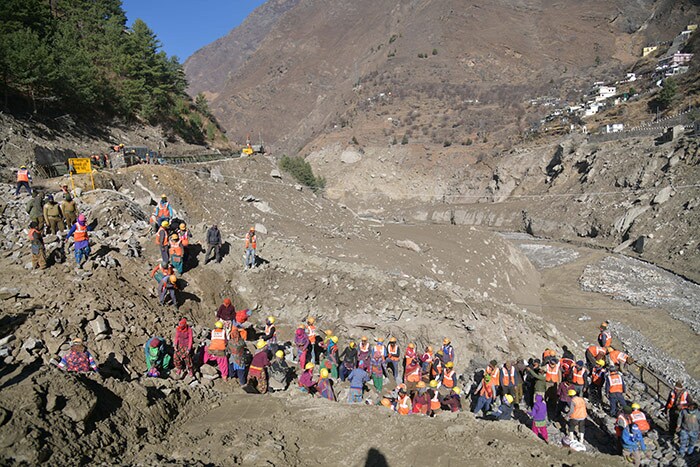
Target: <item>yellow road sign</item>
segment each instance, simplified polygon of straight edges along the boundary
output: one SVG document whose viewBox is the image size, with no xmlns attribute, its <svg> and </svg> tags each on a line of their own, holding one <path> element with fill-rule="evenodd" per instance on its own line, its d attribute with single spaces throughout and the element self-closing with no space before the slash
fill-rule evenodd
<svg viewBox="0 0 700 467">
<path fill-rule="evenodd" d="M 72 171 L 77 174 L 88 173 L 92 172 L 91 164 L 91 160 L 88 158 L 69 158 L 69 166 L 73 169 Z"/>
</svg>

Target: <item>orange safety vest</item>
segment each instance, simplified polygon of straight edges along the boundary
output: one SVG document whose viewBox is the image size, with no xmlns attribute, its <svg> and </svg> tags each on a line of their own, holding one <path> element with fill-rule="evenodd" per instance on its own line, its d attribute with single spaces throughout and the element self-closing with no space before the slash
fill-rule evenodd
<svg viewBox="0 0 700 467">
<path fill-rule="evenodd" d="M 644 433 L 650 430 L 650 426 L 647 420 L 645 415 L 642 411 L 637 409 L 633 411 L 630 415 L 631 421 L 637 425 L 640 430 Z"/>
<path fill-rule="evenodd" d="M 408 368 L 405 370 L 409 373 L 406 376 L 406 380 L 409 382 L 419 382 L 421 379 L 421 370 L 420 365 L 416 364 L 414 368 L 412 370 Z"/>
<path fill-rule="evenodd" d="M 487 385 L 484 381 L 482 381 L 480 390 L 479 395 L 491 399 L 493 398 L 493 387 L 490 383 L 490 381 Z"/>
<path fill-rule="evenodd" d="M 214 329 L 211 333 L 211 343 L 208 350 L 217 351 L 222 351 L 226 349 L 226 337 L 224 329 Z"/>
<path fill-rule="evenodd" d="M 28 237 L 31 242 L 35 241 L 34 236 L 35 233 L 39 233 L 40 232 L 36 229 L 32 228 L 32 230 L 31 228 L 28 234 Z"/>
<path fill-rule="evenodd" d="M 688 404 L 688 390 L 682 389 L 679 396 L 676 390 L 671 392 L 669 401 L 665 408 L 670 409 L 675 407 L 680 410 L 685 409 Z"/>
<path fill-rule="evenodd" d="M 359 352 L 369 352 L 370 348 L 370 346 L 369 342 L 360 342 L 359 348 Z"/>
<path fill-rule="evenodd" d="M 307 332 L 310 343 L 313 344 L 316 342 L 316 338 L 317 334 L 316 331 L 316 327 L 313 325 L 307 325 Z"/>
<path fill-rule="evenodd" d="M 17 182 L 28 182 L 29 180 L 29 171 L 26 169 L 19 169 L 17 173 Z"/>
<path fill-rule="evenodd" d="M 554 368 L 549 364 L 546 365 L 546 372 L 545 381 L 547 382 L 551 382 L 558 383 L 560 378 L 559 377 L 560 364 L 558 362 L 554 367 Z"/>
<path fill-rule="evenodd" d="M 162 246 L 167 246 L 169 242 L 167 230 L 163 227 L 161 226 L 157 232 L 154 241 L 157 245 Z M 161 233 L 162 232 L 164 233 L 162 243 L 160 239 Z"/>
<path fill-rule="evenodd" d="M 76 228 L 74 232 L 74 241 L 77 242 L 88 240 L 88 231 L 87 226 L 82 226 L 78 223 L 76 223 Z"/>
<path fill-rule="evenodd" d="M 402 415 L 406 415 L 409 414 L 412 408 L 412 404 L 410 399 L 407 395 L 403 395 L 405 396 L 399 398 L 398 405 L 398 410 L 397 408 L 398 413 Z"/>
<path fill-rule="evenodd" d="M 623 393 L 623 383 L 622 376 L 618 373 L 612 373 L 607 376 L 609 384 L 609 393 Z"/>
<path fill-rule="evenodd" d="M 170 246 L 169 250 L 169 254 L 182 257 L 183 255 L 183 249 L 180 241 L 175 241 L 171 240 L 169 246 Z"/>
<path fill-rule="evenodd" d="M 601 331 L 598 337 L 599 342 L 603 341 L 603 344 L 606 348 L 611 346 L 612 342 L 612 336 L 610 332 L 610 331 L 605 330 L 607 331 Z"/>
<path fill-rule="evenodd" d="M 455 384 L 456 376 L 454 370 L 446 369 L 443 373 L 442 380 L 442 384 L 447 388 L 453 388 Z"/>
<path fill-rule="evenodd" d="M 583 420 L 587 418 L 587 412 L 585 400 L 582 398 L 577 396 L 572 398 L 572 402 L 574 406 L 573 411 L 570 418 L 574 420 Z"/>
<path fill-rule="evenodd" d="M 187 230 L 179 230 L 178 233 L 181 242 L 184 247 L 185 245 L 185 247 L 189 245 L 189 231 Z"/>
<path fill-rule="evenodd" d="M 154 213 L 154 214 L 157 218 L 170 217 L 169 202 L 166 202 L 165 205 L 159 202 L 156 207 Z"/>
<path fill-rule="evenodd" d="M 434 394 L 430 402 L 430 409 L 434 411 L 439 409 L 441 408 L 441 404 L 439 400 L 439 395 L 437 390 L 433 390 Z"/>
<path fill-rule="evenodd" d="M 504 366 L 500 370 L 500 374 L 501 382 L 503 386 L 515 385 L 515 367 L 511 366 L 510 373 Z"/>
<path fill-rule="evenodd" d="M 601 385 L 602 384 L 602 380 L 604 373 L 604 369 L 601 367 L 594 367 L 592 371 L 591 379 L 593 384 L 597 385 Z"/>
<path fill-rule="evenodd" d="M 252 235 L 252 237 L 251 238 L 250 232 L 246 234 L 245 241 L 245 247 L 246 249 L 250 247 L 251 247 L 256 250 L 256 235 Z"/>
<path fill-rule="evenodd" d="M 395 344 L 389 343 L 387 347 L 388 358 L 393 361 L 399 361 L 400 359 L 399 349 L 397 344 Z"/>
<path fill-rule="evenodd" d="M 588 352 L 595 357 L 602 353 L 604 356 L 607 352 L 605 348 L 594 345 L 590 345 L 587 349 Z"/>
<path fill-rule="evenodd" d="M 583 366 L 580 370 L 577 370 L 574 366 L 573 371 L 572 382 L 576 385 L 584 385 L 585 383 L 585 374 L 586 370 Z"/>
<path fill-rule="evenodd" d="M 618 350 L 614 350 L 609 353 L 610 360 L 615 364 L 618 365 L 621 363 L 626 363 L 627 361 L 628 355 Z"/>
<path fill-rule="evenodd" d="M 499 385 L 500 377 L 499 379 L 500 372 L 499 368 L 495 368 L 490 372 L 489 373 L 488 368 L 485 371 L 485 373 L 490 375 L 491 377 L 489 384 L 494 385 Z"/>
</svg>

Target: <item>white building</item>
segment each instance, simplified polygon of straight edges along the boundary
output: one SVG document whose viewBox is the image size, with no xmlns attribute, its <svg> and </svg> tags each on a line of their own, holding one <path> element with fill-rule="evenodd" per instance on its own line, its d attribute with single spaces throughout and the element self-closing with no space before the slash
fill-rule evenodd
<svg viewBox="0 0 700 467">
<path fill-rule="evenodd" d="M 597 95 L 595 99 L 598 103 L 607 99 L 615 96 L 617 92 L 616 87 L 612 86 L 599 86 Z"/>
<path fill-rule="evenodd" d="M 597 113 L 598 113 L 600 105 L 597 103 L 591 103 L 585 108 L 584 113 L 584 117 L 589 116 L 591 116 Z"/>
<path fill-rule="evenodd" d="M 612 124 L 606 124 L 605 128 L 605 132 L 608 133 L 613 133 L 622 132 L 624 129 L 624 124 L 620 123 L 616 123 Z"/>
</svg>

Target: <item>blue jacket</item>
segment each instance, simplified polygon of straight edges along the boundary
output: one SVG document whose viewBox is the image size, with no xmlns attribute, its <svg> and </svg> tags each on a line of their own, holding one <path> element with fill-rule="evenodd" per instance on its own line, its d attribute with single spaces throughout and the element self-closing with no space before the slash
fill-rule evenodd
<svg viewBox="0 0 700 467">
<path fill-rule="evenodd" d="M 636 424 L 632 423 L 627 426 L 622 432 L 621 440 L 623 449 L 630 451 L 646 451 L 646 447 L 644 442 L 643 435 Z"/>
<path fill-rule="evenodd" d="M 357 368 L 352 371 L 348 377 L 350 384 L 351 388 L 357 389 L 362 388 L 365 382 L 369 381 L 369 376 L 367 372 L 361 368 Z"/>
</svg>

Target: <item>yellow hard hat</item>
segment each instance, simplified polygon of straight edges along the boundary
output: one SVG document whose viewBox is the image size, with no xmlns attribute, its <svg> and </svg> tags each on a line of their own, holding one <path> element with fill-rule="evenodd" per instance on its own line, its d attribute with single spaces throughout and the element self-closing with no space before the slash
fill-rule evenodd
<svg viewBox="0 0 700 467">
<path fill-rule="evenodd" d="M 456 394 L 458 395 L 461 394 L 461 389 L 459 387 L 456 387 L 452 388 L 452 391 Z M 511 398 L 512 400 L 512 396 L 510 396 Z"/>
<path fill-rule="evenodd" d="M 425 388 L 426 386 L 425 382 L 423 381 L 419 381 L 416 386 L 418 388 Z"/>
<path fill-rule="evenodd" d="M 432 388 L 436 388 L 438 386 L 438 382 L 436 380 L 432 380 L 429 382 L 429 386 Z"/>
<path fill-rule="evenodd" d="M 267 320 L 270 324 L 274 324 L 276 320 L 275 317 L 271 316 L 270 315 L 267 319 Z"/>
<path fill-rule="evenodd" d="M 604 360 L 598 360 L 596 361 L 597 365 L 602 366 L 606 365 Z"/>
<path fill-rule="evenodd" d="M 446 368 L 452 368 L 454 367 L 454 363 L 452 361 L 445 363 Z"/>
<path fill-rule="evenodd" d="M 22 169 L 26 169 L 27 168 L 26 165 L 23 165 L 19 168 Z"/>
<path fill-rule="evenodd" d="M 509 404 L 512 404 L 514 400 L 513 396 L 509 394 L 506 394 L 505 397 Z"/>
<path fill-rule="evenodd" d="M 331 341 L 334 343 L 338 343 L 339 339 L 337 335 L 336 337 L 335 335 L 331 337 Z"/>
<path fill-rule="evenodd" d="M 329 337 L 333 335 L 333 330 L 328 329 L 324 331 L 325 335 Z"/>
<path fill-rule="evenodd" d="M 411 342 L 411 343 L 408 344 L 408 347 L 413 349 L 415 348 L 415 344 Z"/>
<path fill-rule="evenodd" d="M 575 396 L 577 393 L 575 389 L 572 389 L 568 390 L 567 394 L 569 395 L 567 396 Z"/>
<path fill-rule="evenodd" d="M 161 222 L 161 226 L 166 228 L 169 227 L 170 224 L 169 221 L 165 220 Z"/>
<path fill-rule="evenodd" d="M 179 226 L 180 229 L 182 230 L 186 229 L 186 225 L 185 223 L 181 223 Z"/>
<path fill-rule="evenodd" d="M 356 342 L 352 341 L 349 343 L 349 347 L 352 348 L 354 348 L 356 344 L 354 343 Z"/>
<path fill-rule="evenodd" d="M 222 329 L 224 325 L 225 324 L 221 321 L 217 321 L 215 324 L 215 327 L 218 329 Z"/>
<path fill-rule="evenodd" d="M 314 363 L 310 362 L 305 364 L 305 370 L 309 370 L 314 368 L 315 367 Z"/>
<path fill-rule="evenodd" d="M 324 368 L 323 367 L 320 371 L 320 377 L 322 378 L 326 378 L 329 376 L 329 372 L 328 369 Z"/>
<path fill-rule="evenodd" d="M 606 328 L 608 327 L 608 323 L 606 322 L 602 322 L 600 326 L 602 328 Z"/>
<path fill-rule="evenodd" d="M 315 322 L 315 318 L 313 317 L 308 317 L 307 319 L 307 323 L 311 325 L 313 325 Z"/>
<path fill-rule="evenodd" d="M 632 409 L 637 410 L 641 408 L 639 404 L 635 402 L 631 405 Z"/>
<path fill-rule="evenodd" d="M 279 350 L 275 353 L 276 357 L 280 358 L 284 358 L 284 354 L 285 355 L 283 350 Z"/>
<path fill-rule="evenodd" d="M 169 278 L 169 281 L 174 284 L 177 282 L 177 277 L 175 275 L 171 275 Z"/>
<path fill-rule="evenodd" d="M 446 345 L 451 343 L 450 339 L 447 337 L 446 336 L 443 340 L 443 344 L 445 344 Z"/>
<path fill-rule="evenodd" d="M 252 232 L 255 231 L 255 227 L 253 226 L 251 226 L 249 230 L 250 231 Z"/>
<path fill-rule="evenodd" d="M 367 336 L 362 336 L 361 339 L 361 341 L 366 341 L 368 340 Z"/>
<path fill-rule="evenodd" d="M 166 194 L 162 194 L 161 197 L 161 199 L 167 199 L 167 195 Z"/>
<path fill-rule="evenodd" d="M 395 337 L 390 337 L 389 341 L 390 343 L 394 343 L 398 341 L 397 340 Z"/>
<path fill-rule="evenodd" d="M 430 353 L 433 352 L 433 347 L 431 346 L 427 346 L 426 348 L 426 352 Z"/>
<path fill-rule="evenodd" d="M 266 342 L 262 339 L 257 341 L 256 346 L 257 349 L 261 349 L 265 347 L 266 346 Z"/>
<path fill-rule="evenodd" d="M 173 233 L 170 238 L 174 240 L 175 240 L 179 239 L 179 235 L 177 233 Z"/>
</svg>

